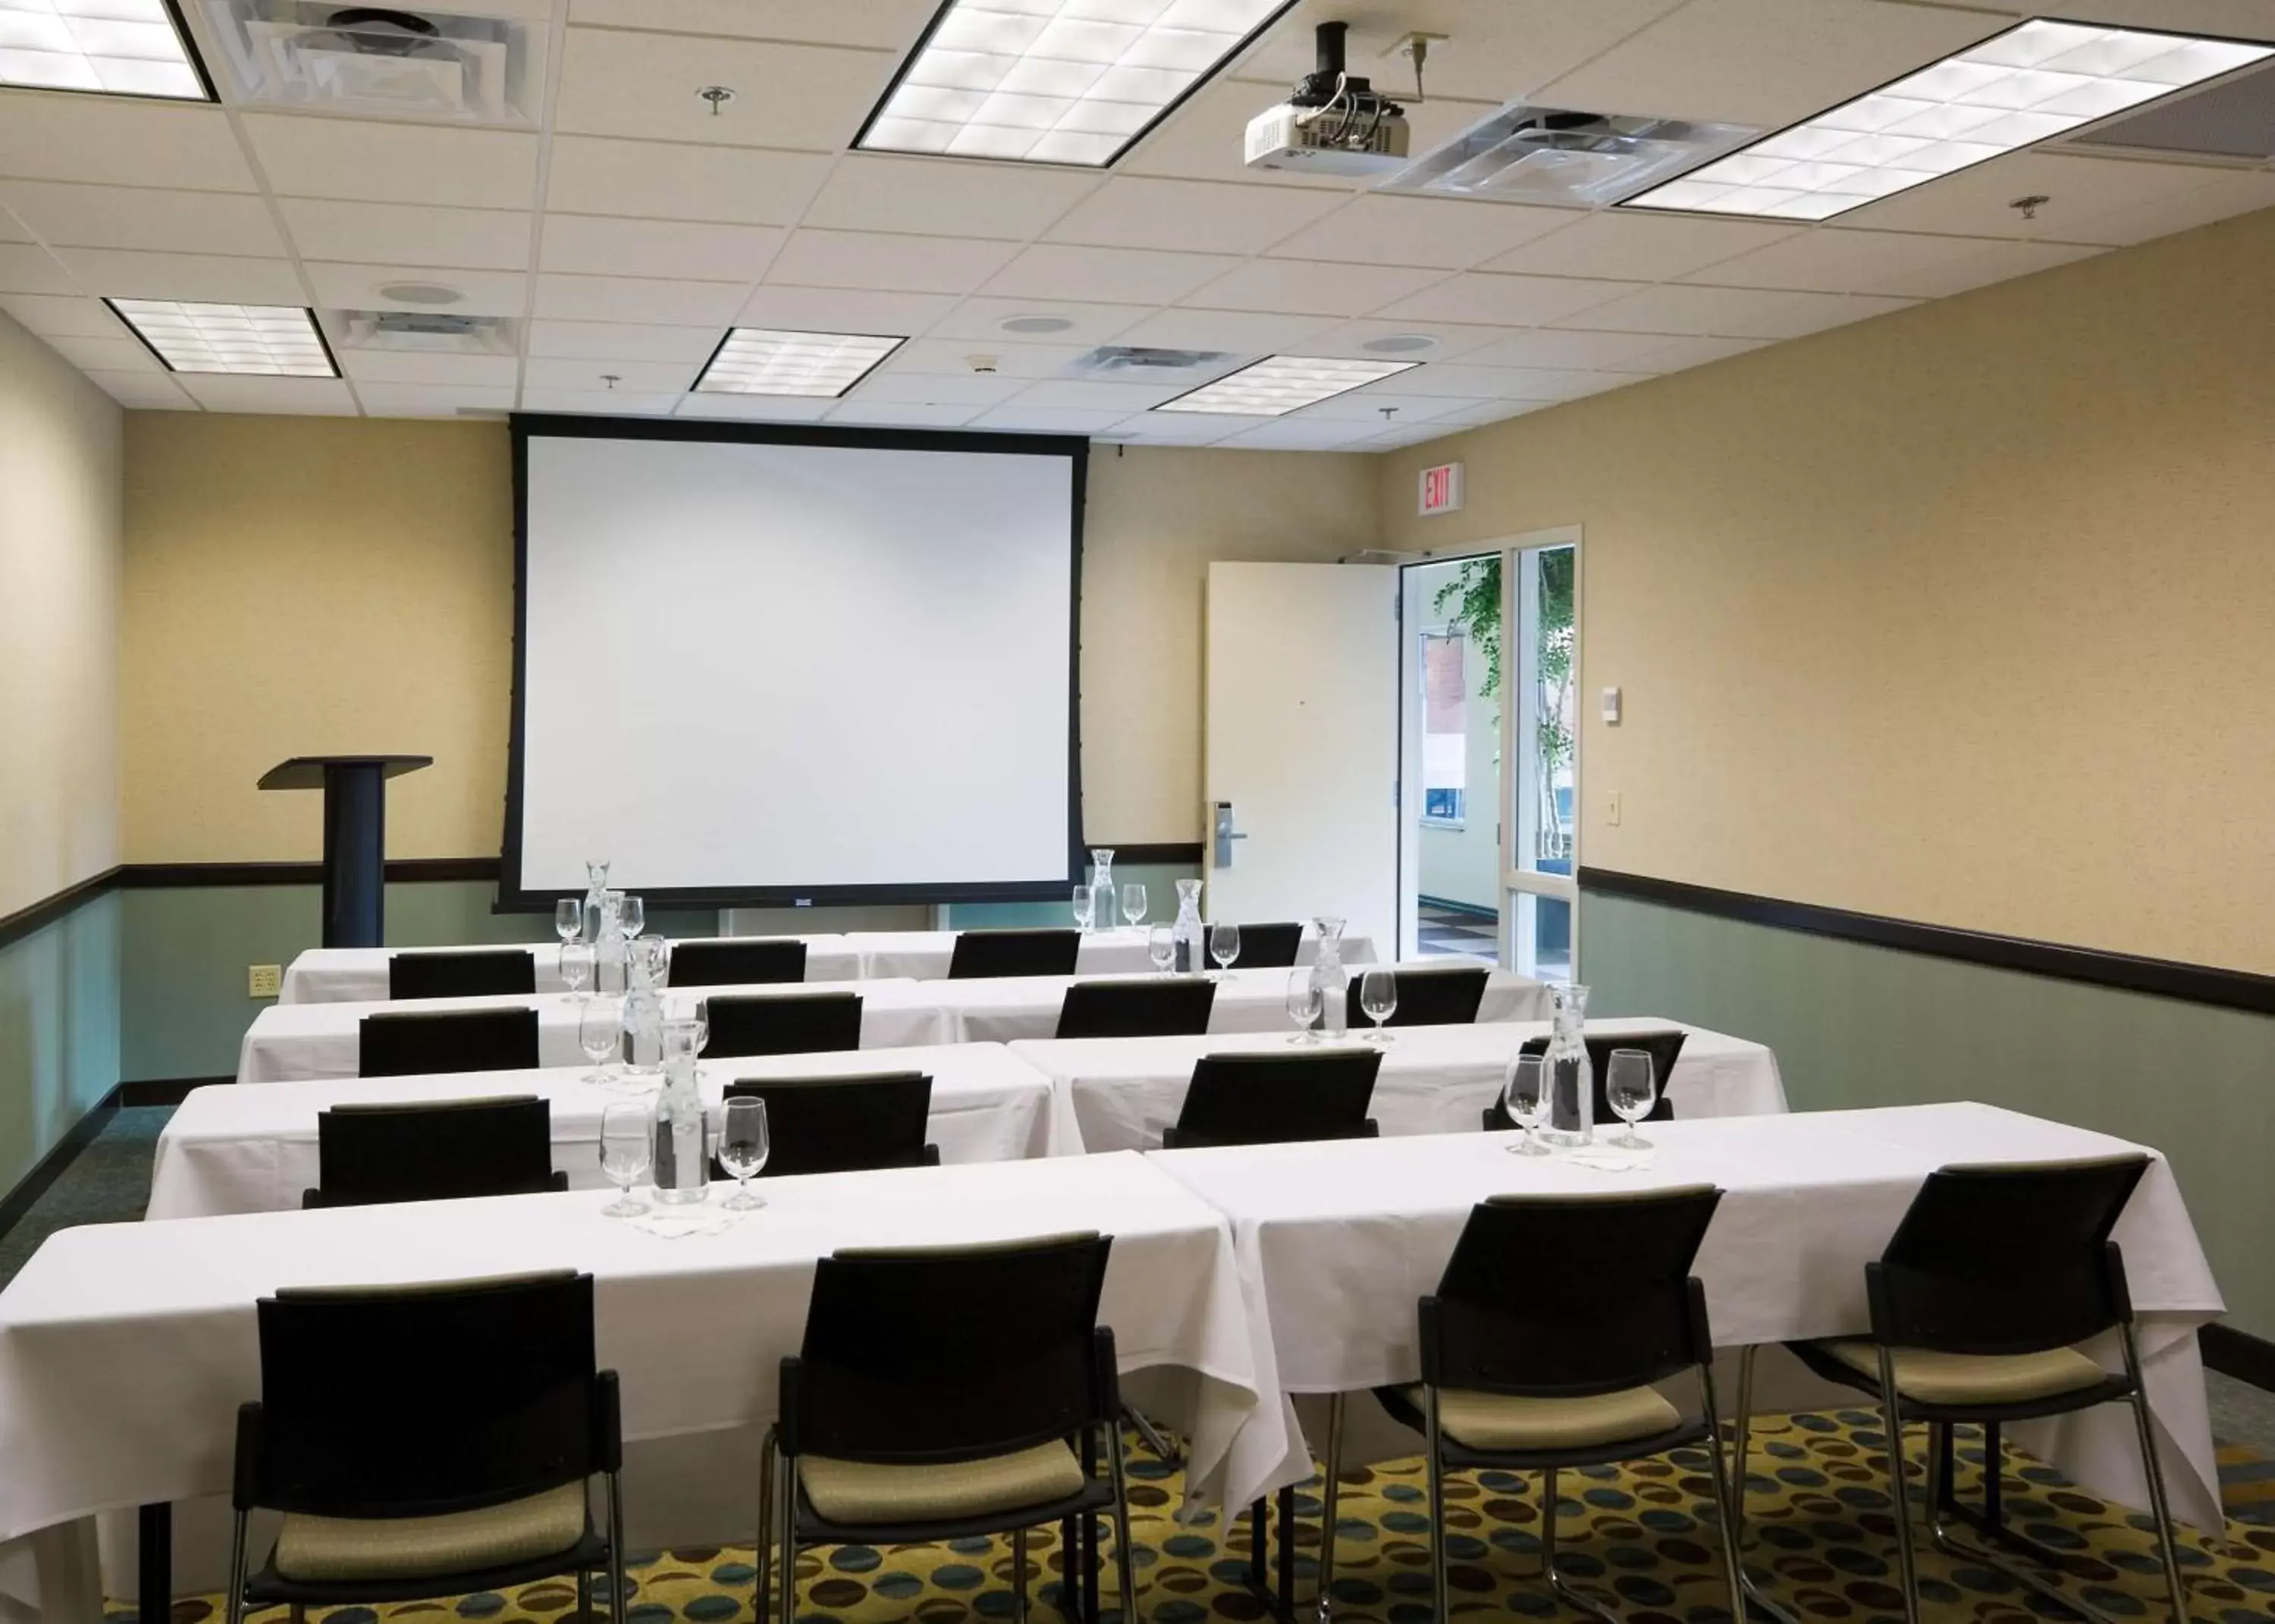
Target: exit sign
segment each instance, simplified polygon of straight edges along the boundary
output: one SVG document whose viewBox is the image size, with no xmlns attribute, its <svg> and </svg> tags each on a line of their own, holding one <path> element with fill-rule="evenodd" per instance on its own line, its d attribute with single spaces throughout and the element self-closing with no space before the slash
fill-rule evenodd
<svg viewBox="0 0 2275 1624">
<path fill-rule="evenodd" d="M 1425 517 L 1459 511 L 1463 504 L 1462 464 L 1455 462 L 1426 468 L 1421 471 L 1419 477 L 1418 513 Z"/>
</svg>

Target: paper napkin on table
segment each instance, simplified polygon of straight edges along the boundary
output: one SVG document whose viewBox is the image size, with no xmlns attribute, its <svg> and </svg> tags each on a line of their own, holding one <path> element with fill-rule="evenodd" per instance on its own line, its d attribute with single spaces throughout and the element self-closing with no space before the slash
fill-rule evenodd
<svg viewBox="0 0 2275 1624">
<path fill-rule="evenodd" d="M 1565 1152 L 1561 1159 L 1574 1164 L 1611 1173 L 1623 1173 L 1644 1170 L 1651 1166 L 1655 1154 L 1655 1149 L 1629 1150 L 1609 1145 L 1595 1145 Z"/>
<path fill-rule="evenodd" d="M 708 1205 L 688 1208 L 651 1207 L 648 1212 L 624 1220 L 627 1226 L 667 1239 L 721 1234 L 733 1228 L 744 1214 Z"/>
</svg>

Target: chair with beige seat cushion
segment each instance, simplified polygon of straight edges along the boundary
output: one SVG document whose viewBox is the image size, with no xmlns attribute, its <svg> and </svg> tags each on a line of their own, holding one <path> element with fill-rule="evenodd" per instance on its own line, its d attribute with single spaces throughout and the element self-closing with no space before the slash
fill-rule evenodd
<svg viewBox="0 0 2275 1624">
<path fill-rule="evenodd" d="M 2167 1601 L 2177 1621 L 2188 1616 L 2165 1490 L 2152 1439 L 2121 1256 L 2110 1236 L 2150 1163 L 2142 1153 L 2080 1161 L 1944 1167 L 1928 1176 L 1879 1259 L 1865 1268 L 1871 1336 L 1791 1344 L 1814 1373 L 1873 1395 L 1885 1411 L 1905 1606 L 1910 1624 L 1922 1620 L 1901 1440 L 1907 1422 L 1929 1426 L 1929 1532 L 1939 1548 L 1963 1560 L 1997 1567 L 2075 1614 L 2101 1616 L 2030 1569 L 1954 1538 L 1944 1526 L 1952 1426 L 1981 1423 L 1993 1442 L 2002 1424 L 2058 1415 L 2116 1401 L 2132 1407 L 2163 1558 Z M 1742 1364 L 1737 1445 L 1742 1511 L 1752 1361 Z M 2008 1528 L 1984 1524 L 1999 1542 L 2023 1549 L 2056 1571 L 2066 1563 Z M 2122 1369 L 2107 1371 L 2081 1346 L 2113 1331 Z M 1986 1472 L 1999 1469 L 1995 1446 Z"/>
<path fill-rule="evenodd" d="M 1444 1477 L 1449 1469 L 1541 1473 L 1543 1569 L 1558 1598 L 1597 1619 L 1614 1616 L 1569 1582 L 1555 1557 L 1559 1470 L 1651 1456 L 1704 1442 L 1718 1509 L 1727 1509 L 1711 1368 L 1712 1348 L 1703 1289 L 1689 1270 L 1721 1195 L 1711 1186 L 1687 1186 L 1630 1195 L 1499 1197 L 1473 1208 L 1435 1292 L 1417 1305 L 1421 1382 L 1374 1390 L 1391 1417 L 1424 1433 L 1432 1520 L 1431 1556 L 1434 1617 L 1447 1617 Z M 1334 1529 L 1341 1399 L 1331 1415 L 1323 1530 Z M 1658 1386 L 1686 1376 L 1696 1394 L 1696 1418 L 1679 1410 Z M 1333 1579 L 1334 1538 L 1320 1544 L 1321 1616 Z M 1733 1616 L 1742 1619 L 1733 1545 L 1723 1540 Z"/>
<path fill-rule="evenodd" d="M 818 1263 L 801 1352 L 781 1362 L 779 1420 L 763 1448 L 757 1587 L 759 1619 L 794 1620 L 797 1554 L 811 1545 L 889 1545 L 1012 1534 L 1016 1617 L 1026 1611 L 1025 1532 L 1040 1524 L 1062 1524 L 1067 1586 L 1096 1605 L 1096 1517 L 1113 1515 L 1122 1618 L 1136 1620 L 1113 1333 L 1096 1320 L 1111 1239 L 1080 1234 L 975 1247 L 840 1252 Z"/>
<path fill-rule="evenodd" d="M 623 1624 L 619 1403 L 615 1372 L 595 1369 L 591 1276 L 563 1273 L 378 1288 L 284 1290 L 257 1303 L 262 1398 L 239 1408 L 233 1496 L 236 1516 L 227 1618 L 238 1624 L 246 1606 L 365 1605 L 497 1590 L 558 1575 L 576 1575 L 581 1616 L 590 1617 L 590 1575 L 604 1571 L 611 1588 L 610 1618 Z M 281 1530 L 270 1559 L 249 1574 L 248 1520 L 256 1508 L 283 1513 Z M 608 1535 L 595 1531 L 586 1504 L 591 1478 L 605 1480 Z"/>
</svg>

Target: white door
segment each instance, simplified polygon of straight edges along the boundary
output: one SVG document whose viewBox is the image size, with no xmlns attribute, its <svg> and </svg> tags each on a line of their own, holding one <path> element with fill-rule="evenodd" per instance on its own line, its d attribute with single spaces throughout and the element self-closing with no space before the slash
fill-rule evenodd
<svg viewBox="0 0 2275 1624">
<path fill-rule="evenodd" d="M 1395 567 L 1213 563 L 1206 585 L 1204 776 L 1208 914 L 1213 920 L 1259 922 L 1334 915 L 1372 937 L 1387 956 L 1397 937 L 1399 725 L 1398 571 Z M 1228 806 L 1232 840 L 1221 839 Z"/>
</svg>

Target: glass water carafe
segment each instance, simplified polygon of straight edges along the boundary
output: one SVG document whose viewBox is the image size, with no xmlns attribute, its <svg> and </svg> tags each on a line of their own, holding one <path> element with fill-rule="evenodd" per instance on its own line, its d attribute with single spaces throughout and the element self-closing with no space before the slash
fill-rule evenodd
<svg viewBox="0 0 2275 1624">
<path fill-rule="evenodd" d="M 1320 1029 L 1329 1039 L 1344 1038 L 1348 1030 L 1348 991 L 1350 976 L 1340 960 L 1340 939 L 1346 924 L 1342 918 L 1321 916 L 1313 921 L 1319 933 L 1317 954 L 1311 974 L 1311 985 L 1320 993 Z"/>
<path fill-rule="evenodd" d="M 1544 1061 L 1549 1077 L 1550 1107 L 1547 1122 L 1538 1136 L 1546 1144 L 1568 1148 L 1592 1144 L 1594 1085 L 1591 1062 L 1584 1039 L 1584 1019 L 1590 988 L 1576 983 L 1553 984 L 1550 989 L 1553 1001 L 1553 1027 Z"/>
<path fill-rule="evenodd" d="M 621 996 L 628 991 L 627 963 L 628 950 L 621 915 L 623 892 L 603 889 L 597 908 L 598 927 L 594 941 L 594 992 L 602 996 Z"/>
<path fill-rule="evenodd" d="M 588 860 L 586 865 L 588 874 L 588 888 L 584 899 L 579 939 L 586 943 L 597 944 L 600 940 L 602 925 L 602 900 L 607 891 L 607 882 L 611 864 L 608 860 Z"/>
<path fill-rule="evenodd" d="M 1101 932 L 1111 930 L 1117 917 L 1118 900 L 1111 871 L 1115 851 L 1109 848 L 1094 848 L 1091 852 L 1093 865 L 1091 882 L 1093 929 Z"/>
<path fill-rule="evenodd" d="M 1201 971 L 1206 963 L 1206 927 L 1201 918 L 1200 899 L 1203 882 L 1198 879 L 1180 879 L 1175 882 L 1177 897 L 1177 910 L 1173 927 L 1174 955 L 1172 970 L 1179 975 Z"/>
<path fill-rule="evenodd" d="M 676 1045 L 663 1063 L 663 1083 L 657 1099 L 654 1121 L 652 1169 L 657 1200 L 669 1205 L 699 1202 L 707 1199 L 710 1171 L 707 1114 L 698 1085 L 695 1056 L 692 1045 Z"/>
<path fill-rule="evenodd" d="M 653 1077 L 663 1069 L 665 1011 L 646 954 L 632 952 L 623 956 L 628 989 L 624 996 L 623 1019 L 625 1074 L 636 1077 Z M 619 936 L 620 949 L 626 946 Z"/>
</svg>

